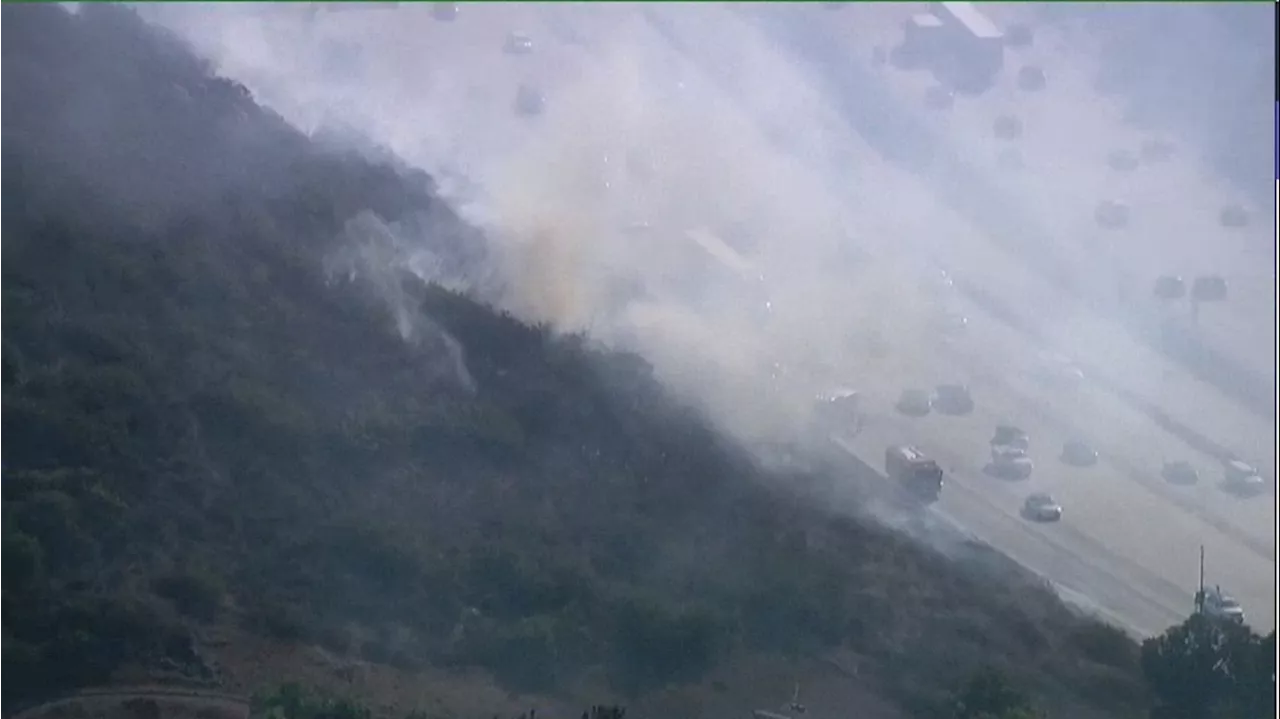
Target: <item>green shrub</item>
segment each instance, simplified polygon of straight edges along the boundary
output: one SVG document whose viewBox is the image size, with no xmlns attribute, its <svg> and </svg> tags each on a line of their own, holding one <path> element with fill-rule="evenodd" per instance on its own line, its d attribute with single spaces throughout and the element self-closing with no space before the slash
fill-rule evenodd
<svg viewBox="0 0 1280 719">
<path fill-rule="evenodd" d="M 32 583 L 43 574 L 44 564 L 44 552 L 37 539 L 20 531 L 6 527 L 3 542 L 3 577 L 4 585 L 8 591 L 16 591 L 29 588 Z"/>
<path fill-rule="evenodd" d="M 206 622 L 214 620 L 222 604 L 224 591 L 221 581 L 209 574 L 186 571 L 181 571 L 157 577 L 152 583 L 153 590 L 160 596 L 171 601 L 176 609 L 184 615 Z"/>
<path fill-rule="evenodd" d="M 641 600 L 624 600 L 614 611 L 614 631 L 611 643 L 615 656 L 615 682 L 625 691 L 636 693 L 677 681 L 698 681 L 709 671 L 718 657 L 724 636 L 724 626 L 708 611 L 698 608 L 682 608 Z"/>
</svg>

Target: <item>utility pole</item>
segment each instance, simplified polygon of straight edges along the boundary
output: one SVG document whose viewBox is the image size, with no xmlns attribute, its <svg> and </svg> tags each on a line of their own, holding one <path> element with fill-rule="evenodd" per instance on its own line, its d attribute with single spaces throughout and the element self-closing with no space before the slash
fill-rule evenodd
<svg viewBox="0 0 1280 719">
<path fill-rule="evenodd" d="M 1204 584 L 1205 562 L 1205 554 L 1204 545 L 1200 546 L 1198 589 L 1195 594 L 1195 614 L 1202 614 L 1204 610 L 1205 594 Z"/>
</svg>

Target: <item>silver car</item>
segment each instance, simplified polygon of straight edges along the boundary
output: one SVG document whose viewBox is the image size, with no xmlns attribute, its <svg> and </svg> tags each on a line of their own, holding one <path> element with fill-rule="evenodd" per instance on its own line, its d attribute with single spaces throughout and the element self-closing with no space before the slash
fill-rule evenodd
<svg viewBox="0 0 1280 719">
<path fill-rule="evenodd" d="M 932 396 L 928 391 L 913 389 L 907 389 L 902 392 L 895 406 L 900 413 L 913 417 L 921 417 L 929 414 L 932 408 Z"/>
<path fill-rule="evenodd" d="M 1224 477 L 1223 488 L 1229 492 L 1242 496 L 1251 496 L 1261 493 L 1265 488 L 1266 484 L 1257 469 L 1245 462 L 1238 459 L 1233 459 L 1224 463 Z"/>
</svg>

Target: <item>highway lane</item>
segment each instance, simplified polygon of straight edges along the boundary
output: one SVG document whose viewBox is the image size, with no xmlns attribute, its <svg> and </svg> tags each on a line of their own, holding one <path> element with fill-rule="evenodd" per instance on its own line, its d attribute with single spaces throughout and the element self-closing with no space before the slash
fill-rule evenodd
<svg viewBox="0 0 1280 719">
<path fill-rule="evenodd" d="M 1021 358 L 1007 363 L 1006 387 L 1024 408 L 1022 414 L 1035 413 L 1034 406 L 1053 407 L 1058 425 L 1067 434 L 1089 438 L 1096 447 L 1111 451 L 1112 457 L 1125 457 L 1126 473 L 1137 482 L 1241 542 L 1266 559 L 1275 560 L 1274 506 L 1267 496 L 1244 500 L 1221 490 L 1223 454 L 1249 454 L 1226 449 L 1209 438 L 1180 423 L 1157 406 L 1150 406 L 1127 393 L 1123 386 L 1095 372 L 1086 364 L 1085 379 L 1070 387 L 1063 383 L 1047 383 L 1026 371 L 1042 361 L 1034 354 L 1027 356 L 1026 345 L 1037 347 L 1035 340 L 1007 326 L 987 321 L 977 323 L 969 347 L 981 347 L 987 358 L 1003 349 L 1008 357 Z M 1204 479 L 1194 488 L 1173 488 L 1155 477 L 1163 460 L 1186 459 L 1198 464 Z M 1260 432 L 1249 450 L 1266 451 L 1271 448 Z"/>
<path fill-rule="evenodd" d="M 980 402 L 989 395 L 995 402 L 990 419 L 1004 417 L 1022 425 L 1042 442 L 1040 466 L 1076 515 L 1068 520 L 1080 523 L 1098 541 L 1172 582 L 1185 584 L 1188 556 L 1195 556 L 1198 543 L 1207 546 L 1215 576 L 1247 605 L 1258 627 L 1265 628 L 1273 622 L 1275 556 L 1273 500 L 1269 495 L 1242 501 L 1217 488 L 1220 470 L 1216 459 L 1194 451 L 1170 433 L 1143 431 L 1144 417 L 1130 411 L 1110 393 L 1086 382 L 1074 389 L 1041 387 L 1014 372 L 993 387 L 976 386 Z M 1160 464 L 1166 457 L 1191 458 L 1204 476 L 1199 486 L 1187 488 L 1171 486 L 1158 477 Z M 979 363 L 986 372 L 1002 326 L 974 321 L 971 330 L 982 351 L 972 354 L 962 343 L 954 353 L 964 361 Z M 1063 466 L 1055 457 L 1067 439 L 1085 439 L 1102 454 L 1098 467 L 1080 470 Z M 1005 337 L 1007 348 L 1021 338 Z"/>
<path fill-rule="evenodd" d="M 1081 547 L 1072 536 L 1056 536 L 1018 516 L 1019 502 L 992 503 L 978 485 L 991 480 L 949 467 L 946 487 L 940 501 L 930 510 L 954 522 L 975 538 L 1000 550 L 1015 561 L 1057 585 L 1086 596 L 1105 613 L 1118 619 L 1121 626 L 1139 636 L 1152 636 L 1185 614 L 1167 589 L 1154 582 L 1139 582 L 1116 563 L 1105 561 L 1105 554 L 1092 547 Z M 872 428 L 855 438 L 840 440 L 839 446 L 864 462 L 883 453 L 887 441 L 900 440 L 900 435 L 889 427 L 878 431 Z"/>
</svg>

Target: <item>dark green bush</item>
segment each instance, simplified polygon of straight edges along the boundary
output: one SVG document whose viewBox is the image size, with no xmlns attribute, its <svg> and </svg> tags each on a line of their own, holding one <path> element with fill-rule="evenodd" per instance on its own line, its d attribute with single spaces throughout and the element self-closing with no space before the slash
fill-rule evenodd
<svg viewBox="0 0 1280 719">
<path fill-rule="evenodd" d="M 210 574 L 186 571 L 182 571 L 164 575 L 155 579 L 152 584 L 154 590 L 158 595 L 171 601 L 176 609 L 183 614 L 205 622 L 214 620 L 222 604 L 224 592 L 222 582 Z"/>
</svg>

